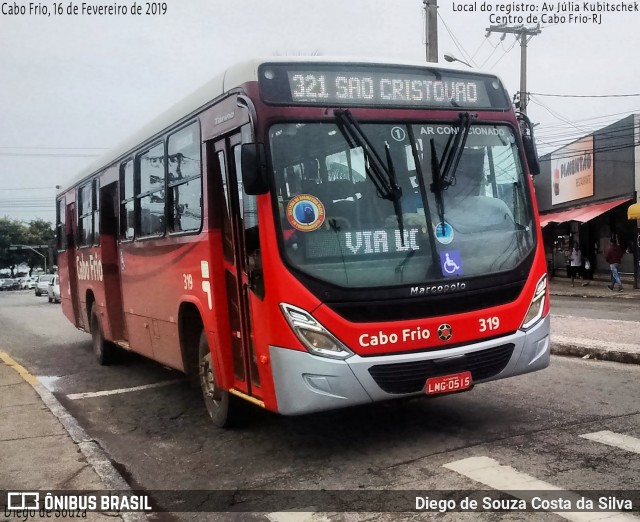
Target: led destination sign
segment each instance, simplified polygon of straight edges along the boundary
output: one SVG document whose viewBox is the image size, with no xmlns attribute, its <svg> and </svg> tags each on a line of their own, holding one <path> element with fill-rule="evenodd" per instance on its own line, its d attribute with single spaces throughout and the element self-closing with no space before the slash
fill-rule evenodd
<svg viewBox="0 0 640 522">
<path fill-rule="evenodd" d="M 509 109 L 509 101 L 501 84 L 495 77 L 463 72 L 390 66 L 336 65 L 321 64 L 312 69 L 308 64 L 298 65 L 268 64 L 262 66 L 260 73 L 261 92 L 266 102 L 285 104 L 345 106 L 366 105 L 382 106 L 386 105 L 442 108 Z"/>
</svg>

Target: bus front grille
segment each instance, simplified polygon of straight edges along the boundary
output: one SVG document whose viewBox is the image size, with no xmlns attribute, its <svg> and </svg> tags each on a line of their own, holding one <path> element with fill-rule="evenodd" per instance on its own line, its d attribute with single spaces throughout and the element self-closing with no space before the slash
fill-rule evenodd
<svg viewBox="0 0 640 522">
<path fill-rule="evenodd" d="M 396 394 L 417 393 L 424 389 L 427 378 L 449 375 L 467 371 L 471 372 L 473 382 L 489 378 L 498 374 L 505 368 L 512 355 L 515 345 L 511 343 L 500 346 L 469 353 L 459 356 L 412 362 L 376 365 L 369 368 L 369 373 L 384 392 Z"/>
</svg>

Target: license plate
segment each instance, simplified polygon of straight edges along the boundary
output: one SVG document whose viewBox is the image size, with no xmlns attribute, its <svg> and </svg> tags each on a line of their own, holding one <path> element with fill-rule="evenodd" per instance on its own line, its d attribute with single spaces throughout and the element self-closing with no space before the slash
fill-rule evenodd
<svg viewBox="0 0 640 522">
<path fill-rule="evenodd" d="M 472 377 L 470 371 L 461 372 L 461 373 L 438 377 L 429 378 L 426 382 L 426 394 L 431 395 L 445 393 L 450 393 L 464 390 L 470 388 L 472 383 Z"/>
</svg>

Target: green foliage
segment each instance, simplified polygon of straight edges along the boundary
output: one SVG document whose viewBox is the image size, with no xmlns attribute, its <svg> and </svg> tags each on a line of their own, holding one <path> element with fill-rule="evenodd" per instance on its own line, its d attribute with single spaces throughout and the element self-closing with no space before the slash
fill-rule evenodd
<svg viewBox="0 0 640 522">
<path fill-rule="evenodd" d="M 26 263 L 32 269 L 36 266 L 44 266 L 44 261 L 43 257 L 28 249 L 10 249 L 10 245 L 29 245 L 47 257 L 47 266 L 50 267 L 53 262 L 52 256 L 54 251 L 55 232 L 50 223 L 40 219 L 34 220 L 27 224 L 20 221 L 5 217 L 0 219 L 0 269 L 10 269 L 13 276 L 17 264 Z M 41 245 L 49 245 L 49 248 L 40 248 Z"/>
</svg>

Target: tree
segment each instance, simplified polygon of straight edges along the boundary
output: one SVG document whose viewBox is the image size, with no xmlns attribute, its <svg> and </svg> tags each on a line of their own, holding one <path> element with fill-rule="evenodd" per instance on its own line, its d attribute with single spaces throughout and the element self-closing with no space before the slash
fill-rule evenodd
<svg viewBox="0 0 640 522">
<path fill-rule="evenodd" d="M 48 249 L 40 248 L 38 250 L 47 256 L 48 265 L 51 266 L 57 261 L 54 259 L 55 253 L 55 231 L 51 223 L 41 219 L 31 220 L 28 226 L 26 235 L 27 239 L 25 245 L 34 246 L 48 245 Z M 31 271 L 34 267 L 43 263 L 43 259 L 31 250 L 23 250 L 24 258 L 28 264 Z"/>
<path fill-rule="evenodd" d="M 24 260 L 24 254 L 18 250 L 9 250 L 9 245 L 21 244 L 25 244 L 26 236 L 26 227 L 22 222 L 5 217 L 0 219 L 0 267 L 10 269 L 13 277 L 15 267 Z"/>
<path fill-rule="evenodd" d="M 41 219 L 33 220 L 27 225 L 20 221 L 5 217 L 0 219 L 0 268 L 9 268 L 13 277 L 16 266 L 21 263 L 27 263 L 31 271 L 35 266 L 43 264 L 43 257 L 28 249 L 9 250 L 10 245 L 27 245 L 35 248 L 50 258 L 49 251 L 53 251 L 55 232 L 50 223 Z M 42 245 L 49 245 L 49 248 L 38 248 Z"/>
</svg>

